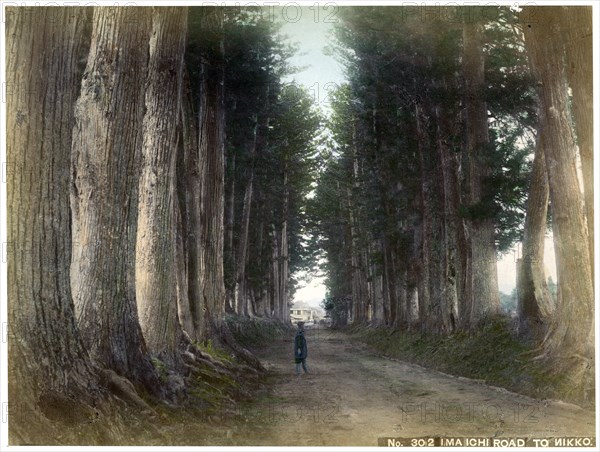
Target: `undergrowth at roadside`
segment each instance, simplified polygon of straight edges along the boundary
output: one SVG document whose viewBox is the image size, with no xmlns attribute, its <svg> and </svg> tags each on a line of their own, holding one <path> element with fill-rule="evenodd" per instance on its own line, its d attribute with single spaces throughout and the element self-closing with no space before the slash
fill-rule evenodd
<svg viewBox="0 0 600 452">
<path fill-rule="evenodd" d="M 221 347 L 215 345 L 211 339 L 207 339 L 209 340 L 203 342 L 199 342 L 195 341 L 194 344 L 199 350 L 213 357 L 230 362 L 232 362 L 232 355 L 225 350 Z"/>
<path fill-rule="evenodd" d="M 246 347 L 264 347 L 276 340 L 289 336 L 292 327 L 275 320 L 258 318 L 248 318 L 233 316 L 227 316 L 225 319 L 235 339 Z"/>
</svg>

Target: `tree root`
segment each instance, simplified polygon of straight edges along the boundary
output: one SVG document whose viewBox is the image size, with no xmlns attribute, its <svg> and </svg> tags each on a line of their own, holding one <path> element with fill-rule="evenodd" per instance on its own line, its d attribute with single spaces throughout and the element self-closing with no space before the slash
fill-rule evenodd
<svg viewBox="0 0 600 452">
<path fill-rule="evenodd" d="M 113 370 L 107 369 L 100 369 L 98 373 L 100 384 L 103 386 L 116 396 L 128 403 L 141 410 L 142 414 L 155 415 L 157 414 L 144 400 L 140 398 L 133 385 L 129 380 L 116 374 Z"/>
<path fill-rule="evenodd" d="M 233 336 L 226 322 L 223 322 L 221 329 L 221 337 L 226 345 L 233 350 L 237 357 L 243 361 L 256 371 L 265 374 L 266 370 L 256 356 L 246 349 L 239 345 Z"/>
</svg>

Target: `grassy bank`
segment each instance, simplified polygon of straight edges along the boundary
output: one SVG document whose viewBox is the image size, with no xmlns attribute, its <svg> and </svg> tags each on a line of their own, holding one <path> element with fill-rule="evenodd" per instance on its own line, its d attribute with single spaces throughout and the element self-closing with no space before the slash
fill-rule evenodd
<svg viewBox="0 0 600 452">
<path fill-rule="evenodd" d="M 516 338 L 508 319 L 498 318 L 490 321 L 479 330 L 470 334 L 461 332 L 448 336 L 437 335 L 380 327 L 354 326 L 344 329 L 384 356 L 414 363 L 450 374 L 480 380 L 486 384 L 499 387 L 540 399 L 559 399 L 575 403 L 582 402 L 572 398 L 565 389 L 567 383 L 562 376 L 554 374 L 551 368 L 542 362 L 533 360 L 534 343 Z"/>
<path fill-rule="evenodd" d="M 258 373 L 234 356 L 231 350 L 219 344 L 210 341 L 196 345 L 206 357 L 211 359 L 195 363 L 191 383 L 188 379 L 188 398 L 181 403 L 174 405 L 156 403 L 152 405 L 158 414 L 153 423 L 157 431 L 154 436 L 146 434 L 148 444 L 157 444 L 182 446 L 207 445 L 223 446 L 248 445 L 238 436 L 234 439 L 229 435 L 233 432 L 240 431 L 246 427 L 247 415 L 258 401 L 270 397 L 265 387 L 271 376 Z M 245 348 L 250 350 L 263 347 L 284 336 L 289 336 L 291 328 L 277 321 L 257 318 L 252 319 L 229 315 L 224 319 L 235 340 Z M 173 433 L 173 437 L 166 435 L 165 431 Z"/>
</svg>

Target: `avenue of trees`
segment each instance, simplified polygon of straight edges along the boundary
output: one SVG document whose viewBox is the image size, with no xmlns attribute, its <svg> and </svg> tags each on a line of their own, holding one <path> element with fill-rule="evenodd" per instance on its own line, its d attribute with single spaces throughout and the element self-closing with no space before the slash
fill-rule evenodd
<svg viewBox="0 0 600 452">
<path fill-rule="evenodd" d="M 310 208 L 315 246 L 322 251 L 326 267 L 328 294 L 325 305 L 336 324 L 365 322 L 444 335 L 473 330 L 500 313 L 496 258 L 518 241 L 522 241 L 522 256 L 518 263 L 518 332 L 540 342 L 538 356 L 548 360 L 558 373 L 567 372 L 570 389 L 585 398 L 593 396 L 594 364 L 592 97 L 592 27 L 590 7 L 526 7 L 518 14 L 506 8 L 401 8 L 355 7 L 342 9 L 335 48 L 345 64 L 349 81 L 334 92 L 331 118 L 332 144 Z M 558 272 L 558 296 L 555 304 L 548 290 L 543 265 L 544 237 L 550 226 L 553 234 Z"/>
<path fill-rule="evenodd" d="M 572 392 L 592 398 L 594 379 L 592 49 L 591 7 L 526 7 L 518 15 L 505 8 L 458 8 L 452 21 L 435 8 L 341 7 L 334 50 L 346 65 L 348 81 L 332 93 L 331 116 L 324 119 L 308 92 L 284 81 L 297 70 L 289 62 L 296 49 L 280 37 L 280 26 L 259 8 L 175 7 L 6 8 L 9 402 L 27 415 L 10 418 L 11 443 L 28 443 L 37 434 L 30 426 L 47 424 L 58 409 L 87 416 L 109 403 L 114 392 L 143 410 L 149 408 L 139 393 L 175 404 L 189 398 L 188 383 L 200 362 L 225 375 L 258 373 L 263 369 L 255 356 L 234 340 L 227 317 L 259 317 L 287 324 L 298 273 L 321 266 L 327 276 L 328 296 L 325 303 L 336 324 L 365 323 L 446 335 L 474 330 L 501 310 L 495 259 L 519 240 L 524 244 L 518 280 L 519 331 L 539 342 L 538 354 L 568 376 Z M 556 303 L 549 293 L 543 268 L 543 237 L 552 228 L 558 271 Z M 204 351 L 215 344 L 237 357 L 231 365 Z"/>
<path fill-rule="evenodd" d="M 300 231 L 305 227 L 301 215 L 312 183 L 321 120 L 307 93 L 282 81 L 293 69 L 287 62 L 294 49 L 282 44 L 276 24 L 256 10 L 235 8 L 133 7 L 101 7 L 93 8 L 8 8 L 7 15 L 8 139 L 8 239 L 11 246 L 8 272 L 10 333 L 9 388 L 11 404 L 26 416 L 13 416 L 10 426 L 13 441 L 26 443 L 36 432 L 28 428 L 31 422 L 43 424 L 49 401 L 69 412 L 99 406 L 116 391 L 132 403 L 148 408 L 135 392 L 141 390 L 174 403 L 186 396 L 186 377 L 195 373 L 194 363 L 203 362 L 229 375 L 227 365 L 201 351 L 202 345 L 228 347 L 238 359 L 237 366 L 262 370 L 255 357 L 234 340 L 225 319 L 226 312 L 248 316 L 262 316 L 289 323 L 288 305 L 293 289 L 292 273 L 304 264 Z"/>
</svg>

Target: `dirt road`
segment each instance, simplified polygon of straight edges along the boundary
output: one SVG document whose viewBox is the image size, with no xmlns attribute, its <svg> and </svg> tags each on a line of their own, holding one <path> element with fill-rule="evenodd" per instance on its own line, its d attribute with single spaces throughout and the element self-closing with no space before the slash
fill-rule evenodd
<svg viewBox="0 0 600 452">
<path fill-rule="evenodd" d="M 239 409 L 243 424 L 226 431 L 228 445 L 335 446 L 376 446 L 379 437 L 465 436 L 488 437 L 518 437 L 595 436 L 594 413 L 565 403 L 540 401 L 486 386 L 475 381 L 449 376 L 414 365 L 391 360 L 378 356 L 343 333 L 320 329 L 307 330 L 309 353 L 307 362 L 311 373 L 296 378 L 292 355 L 291 340 L 275 342 L 267 348 L 256 352 L 270 372 L 264 397 Z"/>
</svg>

